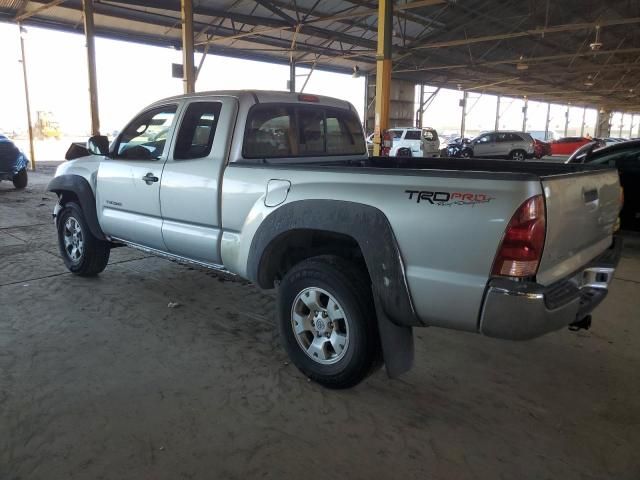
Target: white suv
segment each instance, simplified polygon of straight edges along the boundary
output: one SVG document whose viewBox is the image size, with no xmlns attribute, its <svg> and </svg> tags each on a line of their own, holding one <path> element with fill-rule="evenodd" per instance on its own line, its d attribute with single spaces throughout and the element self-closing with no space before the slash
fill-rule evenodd
<svg viewBox="0 0 640 480">
<path fill-rule="evenodd" d="M 429 128 L 400 127 L 398 128 L 393 128 L 389 130 L 393 138 L 390 156 L 397 156 L 399 148 L 409 148 L 413 157 L 440 157 L 440 143 L 438 135 L 435 129 Z"/>
</svg>

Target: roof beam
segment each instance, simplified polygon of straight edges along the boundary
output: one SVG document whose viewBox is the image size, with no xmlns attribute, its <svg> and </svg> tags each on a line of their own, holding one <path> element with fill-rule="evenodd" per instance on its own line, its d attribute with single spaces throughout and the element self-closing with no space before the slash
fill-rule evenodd
<svg viewBox="0 0 640 480">
<path fill-rule="evenodd" d="M 50 8 L 57 6 L 61 4 L 67 0 L 53 0 L 46 4 L 42 5 L 38 7 L 33 10 L 27 11 L 17 16 L 13 19 L 17 22 L 20 22 L 24 20 L 40 13 Z"/>
<path fill-rule="evenodd" d="M 465 64 L 440 65 L 425 67 L 419 67 L 414 69 L 396 70 L 397 73 L 405 72 L 422 71 L 450 70 L 455 69 L 468 69 L 489 66 L 524 63 L 526 64 L 545 61 L 551 61 L 569 59 L 575 57 L 582 57 L 615 54 L 640 53 L 640 46 L 634 48 L 581 52 L 566 54 L 551 55 L 535 57 L 531 57 L 524 59 L 509 59 L 493 61 L 471 63 Z M 595 64 L 594 69 L 599 68 Z"/>
<path fill-rule="evenodd" d="M 447 48 L 446 47 L 464 46 L 479 43 L 510 39 L 571 31 L 576 31 L 588 29 L 592 29 L 596 27 L 636 24 L 640 23 L 640 17 L 634 17 L 632 18 L 609 20 L 587 23 L 580 23 L 560 25 L 532 29 L 523 31 L 469 38 L 429 43 L 412 47 L 418 49 Z"/>
</svg>

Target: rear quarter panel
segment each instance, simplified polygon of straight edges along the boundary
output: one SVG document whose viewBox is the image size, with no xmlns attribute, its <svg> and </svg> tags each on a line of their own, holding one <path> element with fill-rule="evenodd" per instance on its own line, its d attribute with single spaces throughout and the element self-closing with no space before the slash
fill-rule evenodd
<svg viewBox="0 0 640 480">
<path fill-rule="evenodd" d="M 381 172 L 374 169 L 336 170 L 305 168 L 271 168 L 267 166 L 243 166 L 230 164 L 224 174 L 222 210 L 223 233 L 221 249 L 223 262 L 227 268 L 243 276 L 247 274 L 247 260 L 253 236 L 266 217 L 286 203 L 310 199 L 325 199 L 357 202 L 375 207 L 382 211 L 390 222 L 399 245 L 405 267 L 410 293 L 418 316 L 425 324 L 476 331 L 482 299 L 495 254 L 507 224 L 517 207 L 526 199 L 541 192 L 540 182 L 497 179 L 485 174 L 455 174 L 448 176 L 442 173 L 422 174 Z M 429 203 L 414 192 L 410 200 L 408 191 L 479 194 L 490 200 L 481 202 L 465 201 Z M 267 182 L 271 179 L 289 180 L 292 184 L 284 203 L 275 207 L 266 207 L 264 201 Z"/>
</svg>

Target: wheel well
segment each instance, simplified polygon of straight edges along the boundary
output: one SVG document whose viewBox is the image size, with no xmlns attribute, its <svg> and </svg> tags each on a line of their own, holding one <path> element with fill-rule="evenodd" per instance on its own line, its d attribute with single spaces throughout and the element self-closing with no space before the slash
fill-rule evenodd
<svg viewBox="0 0 640 480">
<path fill-rule="evenodd" d="M 70 202 L 74 202 L 80 205 L 79 196 L 78 198 L 77 194 L 71 191 L 63 190 L 65 191 L 55 191 L 58 195 L 59 199 L 59 204 L 64 206 L 65 204 Z"/>
<path fill-rule="evenodd" d="M 263 288 L 272 288 L 294 265 L 306 259 L 320 255 L 335 255 L 350 261 L 362 267 L 367 272 L 365 260 L 359 245 L 355 239 L 347 235 L 328 231 L 308 229 L 296 229 L 284 233 L 272 240 L 262 254 L 258 271 L 258 284 Z"/>
</svg>

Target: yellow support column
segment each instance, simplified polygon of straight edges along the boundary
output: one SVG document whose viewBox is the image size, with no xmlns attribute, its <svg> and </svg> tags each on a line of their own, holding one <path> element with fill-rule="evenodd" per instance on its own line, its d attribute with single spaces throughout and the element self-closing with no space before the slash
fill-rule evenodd
<svg viewBox="0 0 640 480">
<path fill-rule="evenodd" d="M 193 9 L 192 0 L 181 0 L 182 29 L 183 63 L 183 76 L 184 94 L 195 93 L 194 51 Z"/>
<path fill-rule="evenodd" d="M 94 23 L 93 0 L 83 0 L 84 26 L 86 40 L 88 73 L 90 102 L 91 126 L 91 135 L 99 135 L 100 128 L 98 102 L 96 65 L 95 58 Z"/>
<path fill-rule="evenodd" d="M 379 0 L 378 7 L 378 22 L 376 66 L 376 92 L 374 128 L 374 155 L 380 155 L 381 149 L 381 137 L 383 132 L 389 128 L 391 80 L 392 56 L 393 0 Z"/>
</svg>

